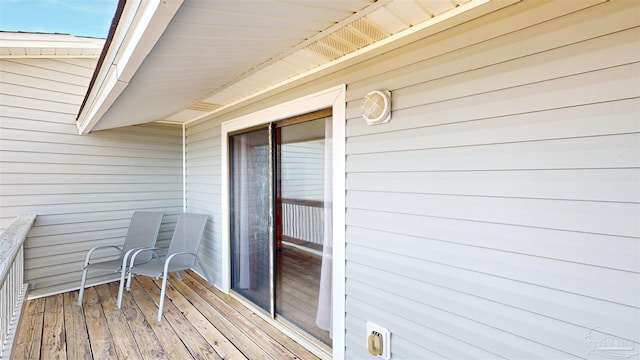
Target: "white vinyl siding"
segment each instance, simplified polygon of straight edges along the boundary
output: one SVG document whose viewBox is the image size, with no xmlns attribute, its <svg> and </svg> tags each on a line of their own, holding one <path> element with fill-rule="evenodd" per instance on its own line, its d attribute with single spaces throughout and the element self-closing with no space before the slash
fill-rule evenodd
<svg viewBox="0 0 640 360">
<path fill-rule="evenodd" d="M 425 38 L 217 119 L 198 123 L 197 128 L 220 126 L 215 124 L 341 83 L 347 83 L 346 264 L 346 359 L 373 359 L 366 350 L 365 322 L 372 321 L 391 330 L 393 359 L 460 358 L 600 358 L 598 341 L 609 337 L 640 351 L 640 27 L 640 6 L 636 1 L 526 1 Z M 360 116 L 360 103 L 367 92 L 382 89 L 392 91 L 392 122 L 368 127 Z M 218 178 L 209 179 L 213 207 L 219 207 Z M 218 132 L 212 132 L 207 144 L 216 147 Z"/>
<path fill-rule="evenodd" d="M 160 244 L 165 244 L 171 236 L 175 214 L 182 212 L 182 164 L 181 127 L 165 125 L 147 125 L 93 133 L 87 136 L 78 136 L 75 119 L 96 63 L 96 59 L 0 59 L 0 228 L 7 226 L 19 214 L 37 214 L 37 220 L 25 243 L 25 280 L 31 285 L 30 297 L 76 289 L 79 285 L 82 265 L 87 250 L 95 245 L 122 244 L 132 212 L 143 209 L 164 210 L 166 215 L 160 234 Z M 107 280 L 105 276 L 97 276 L 88 282 Z"/>
<path fill-rule="evenodd" d="M 206 227 L 199 254 L 212 277 L 215 284 L 220 285 L 222 277 L 220 266 L 221 262 L 221 196 L 220 192 L 221 172 L 220 124 L 213 121 L 210 121 L 186 128 L 186 212 L 206 213 L 212 215 Z"/>
<path fill-rule="evenodd" d="M 394 358 L 597 358 L 595 342 L 611 335 L 618 341 L 629 341 L 637 353 L 640 348 L 640 187 L 640 87 L 638 5 L 620 0 L 569 14 L 547 8 L 545 21 L 516 30 L 518 18 L 541 13 L 535 8 L 517 15 L 515 5 L 511 19 L 488 15 L 485 22 L 460 27 L 450 35 L 427 39 L 385 56 L 385 60 L 367 67 L 367 73 L 384 72 L 349 83 L 347 114 L 347 358 L 367 358 L 363 340 L 366 321 L 374 321 L 392 331 Z M 359 116 L 360 99 L 368 90 L 381 88 L 393 91 L 393 119 L 388 125 L 368 127 Z M 437 51 L 449 41 L 464 38 L 468 32 L 486 41 L 457 49 Z M 500 22 L 505 34 L 486 34 Z M 428 54 L 428 59 L 413 61 L 417 53 Z"/>
</svg>

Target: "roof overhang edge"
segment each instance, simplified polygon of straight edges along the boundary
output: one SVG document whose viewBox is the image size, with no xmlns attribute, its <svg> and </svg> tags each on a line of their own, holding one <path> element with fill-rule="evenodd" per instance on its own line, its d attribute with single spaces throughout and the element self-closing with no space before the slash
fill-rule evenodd
<svg viewBox="0 0 640 360">
<path fill-rule="evenodd" d="M 182 4 L 184 0 L 135 0 L 126 1 L 115 30 L 107 41 L 108 47 L 103 50 L 104 60 L 96 69 L 94 74 L 95 80 L 87 91 L 84 104 L 78 115 L 76 124 L 80 134 L 88 134 L 96 125 L 105 113 L 125 89 L 136 72 L 155 45 Z"/>
</svg>

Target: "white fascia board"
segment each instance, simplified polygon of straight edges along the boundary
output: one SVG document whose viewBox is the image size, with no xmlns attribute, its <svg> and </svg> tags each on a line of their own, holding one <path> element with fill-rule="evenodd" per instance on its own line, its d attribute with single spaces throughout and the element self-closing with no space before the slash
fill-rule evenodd
<svg viewBox="0 0 640 360">
<path fill-rule="evenodd" d="M 104 59 L 95 82 L 88 95 L 84 107 L 78 117 L 77 124 L 80 134 L 86 134 L 90 132 L 114 103 L 127 86 L 129 82 L 165 31 L 171 20 L 182 4 L 184 0 L 135 0 L 126 2 L 115 32 Z"/>
</svg>

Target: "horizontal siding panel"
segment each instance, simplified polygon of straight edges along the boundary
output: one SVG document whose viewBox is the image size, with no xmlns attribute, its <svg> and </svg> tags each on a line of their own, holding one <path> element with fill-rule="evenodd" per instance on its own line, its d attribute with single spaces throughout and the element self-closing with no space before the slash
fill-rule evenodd
<svg viewBox="0 0 640 360">
<path fill-rule="evenodd" d="M 69 150 L 80 154 L 84 154 L 83 150 L 88 150 L 93 147 L 113 148 L 116 152 L 118 148 L 136 150 L 148 150 L 159 151 L 162 155 L 173 152 L 173 158 L 176 158 L 176 150 L 180 156 L 181 146 L 178 142 L 173 144 L 163 141 L 164 137 L 153 142 L 150 135 L 148 141 L 142 142 L 134 141 L 136 138 L 132 138 L 124 139 L 119 136 L 107 137 L 104 132 L 99 136 L 95 135 L 79 136 L 75 133 L 70 133 L 62 134 L 14 130 L 3 130 L 3 137 L 9 141 L 15 141 L 28 142 L 30 146 L 35 147 L 34 151 L 39 147 L 46 146 L 62 145 L 58 140 L 64 140 L 63 145 L 67 145 Z M 86 149 L 77 147 L 81 145 L 89 147 Z M 140 140 L 143 135 L 139 135 L 136 139 Z M 136 154 L 137 152 L 130 152 L 128 154 Z"/>
<path fill-rule="evenodd" d="M 46 184 L 48 185 L 36 184 L 31 185 L 23 184 L 16 184 L 10 187 L 3 187 L 0 191 L 1 196 L 43 195 L 84 194 L 91 194 L 96 193 L 97 189 L 95 184 L 88 184 L 83 182 L 74 184 Z M 113 193 L 132 192 L 138 193 L 139 192 L 157 193 L 172 192 L 182 192 L 181 185 L 175 182 L 168 183 L 140 184 L 128 184 L 124 189 L 122 185 L 107 183 L 100 184 L 99 192 L 104 194 Z"/>
<path fill-rule="evenodd" d="M 347 146 L 347 153 L 352 154 L 375 152 L 387 152 L 448 147 L 469 146 L 533 141 L 635 133 L 640 132 L 640 123 L 637 118 L 640 108 L 640 103 L 635 99 L 619 101 L 533 113 L 474 121 L 469 121 L 437 126 L 430 126 L 429 121 L 417 128 L 365 136 L 350 137 Z M 423 114 L 422 119 L 428 118 Z"/>
<path fill-rule="evenodd" d="M 3 60 L 2 65 L 3 72 L 7 72 L 25 75 L 37 79 L 41 79 L 58 82 L 63 87 L 68 84 L 87 88 L 88 82 L 92 75 L 92 71 L 88 71 L 82 67 L 72 66 L 52 62 L 45 59 L 21 59 L 19 60 Z M 96 61 L 88 58 L 87 62 L 95 65 Z M 54 64 L 58 69 L 46 67 Z M 42 61 L 48 62 L 48 64 L 43 63 Z"/>
<path fill-rule="evenodd" d="M 418 106 L 422 106 L 430 113 L 430 117 L 465 119 L 481 119 L 540 111 L 638 97 L 640 93 L 636 80 L 640 75 L 640 65 L 634 64 L 619 66 L 598 71 L 515 87 L 437 101 L 429 101 L 428 95 L 423 93 L 429 91 L 436 91 L 443 86 L 442 82 L 458 83 L 467 80 L 463 76 L 455 81 L 445 78 L 439 84 L 428 82 L 405 88 L 393 90 L 393 111 Z M 348 103 L 346 116 L 350 119 L 360 116 L 360 101 Z"/>
<path fill-rule="evenodd" d="M 346 176 L 347 190 L 398 193 L 425 193 L 429 194 L 527 198 L 624 202 L 640 203 L 640 169 L 583 169 L 569 170 L 559 169 L 555 170 L 506 171 L 461 171 L 429 172 L 351 173 Z"/>
<path fill-rule="evenodd" d="M 0 94 L 17 94 L 26 99 L 47 99 L 47 101 L 52 101 L 57 103 L 68 104 L 72 105 L 82 101 L 84 97 L 83 93 L 76 94 L 64 93 L 54 90 L 48 90 L 19 85 L 16 85 L 5 83 L 3 85 L 0 89 Z"/>
<path fill-rule="evenodd" d="M 68 164 L 61 166 L 56 164 L 40 163 L 36 167 L 31 164 L 6 162 L 2 161 L 0 165 L 5 173 L 41 174 L 53 173 L 60 174 L 103 174 L 110 175 L 127 173 L 130 175 L 146 175 L 150 176 L 161 175 L 175 175 L 176 168 L 171 166 L 155 167 L 151 165 L 147 166 L 118 166 L 83 164 L 78 165 Z"/>
<path fill-rule="evenodd" d="M 369 243 L 357 248 L 359 260 L 367 257 L 383 259 L 380 257 L 398 255 L 396 259 L 389 259 L 384 263 L 398 263 L 404 258 L 407 262 L 403 270 L 417 269 L 423 260 L 503 278 L 507 278 L 524 283 L 577 294 L 635 307 L 640 305 L 637 292 L 637 284 L 640 279 L 640 274 L 636 273 L 591 266 L 526 255 L 510 253 L 492 249 L 473 247 L 432 240 L 427 238 L 385 233 L 361 229 L 348 230 L 348 235 L 352 235 L 359 244 L 364 239 Z M 369 246 L 378 246 L 381 241 L 388 241 L 391 236 L 396 244 L 402 244 L 397 250 L 380 252 L 370 249 Z"/>
<path fill-rule="evenodd" d="M 28 109 L 45 110 L 56 113 L 71 115 L 76 115 L 77 107 L 76 105 L 67 103 L 59 103 L 47 100 L 36 99 L 21 97 L 23 96 L 8 95 L 0 93 L 0 103 L 5 104 L 10 103 L 11 106 L 24 108 Z"/>
<path fill-rule="evenodd" d="M 53 164 L 76 165 L 82 165 L 92 163 L 97 166 L 140 166 L 140 158 L 128 157 L 124 157 L 104 156 L 98 157 L 90 155 L 78 154 L 52 154 L 52 158 L 46 163 Z M 8 163 L 30 163 L 37 164 L 42 162 L 32 156 L 32 153 L 12 151 L 3 151 L 3 156 L 2 161 Z M 145 167 L 174 167 L 182 165 L 180 159 L 168 159 L 159 157 L 153 161 L 155 162 Z"/>
<path fill-rule="evenodd" d="M 220 139 L 218 139 L 219 135 L 216 136 L 216 137 L 203 141 L 196 143 L 191 143 L 187 144 L 188 156 L 196 158 L 204 155 L 208 156 L 212 156 L 214 154 L 220 156 Z"/>
<path fill-rule="evenodd" d="M 601 102 L 611 101 L 640 96 L 640 91 L 635 80 L 640 76 L 640 67 L 637 62 L 632 64 L 618 66 L 596 71 L 541 82 L 537 82 L 517 87 L 479 93 L 473 95 L 474 104 L 467 104 L 465 111 L 479 113 L 486 117 L 494 117 L 506 114 L 521 113 Z M 440 90 L 441 84 L 426 83 L 396 90 L 394 101 L 396 108 L 405 108 L 425 104 L 425 96 L 429 99 L 430 93 L 434 88 Z M 457 79 L 444 79 L 443 82 L 461 81 Z"/>
<path fill-rule="evenodd" d="M 69 213 L 53 214 L 46 217 L 41 217 L 37 218 L 37 225 L 43 227 L 53 225 L 61 225 L 69 222 L 73 222 L 77 224 L 88 222 L 94 222 L 96 225 L 102 222 L 107 222 L 116 220 L 123 221 L 122 226 L 124 228 L 131 218 L 132 213 L 130 209 L 128 210 L 117 210 L 97 212 L 90 212 L 81 214 L 73 213 Z M 136 209 L 142 211 L 160 211 L 164 212 L 164 216 L 163 220 L 168 223 L 175 223 L 175 215 L 183 212 L 181 206 L 177 206 L 175 207 L 154 207 Z M 72 232 L 76 232 L 73 228 L 69 228 Z"/>
<path fill-rule="evenodd" d="M 44 110 L 32 109 L 28 109 L 9 106 L 2 104 L 2 111 L 0 114 L 0 119 L 2 119 L 2 124 L 3 128 L 8 129 L 39 130 L 38 125 L 51 126 L 42 130 L 48 132 L 71 133 L 65 129 L 77 129 L 74 123 L 69 123 L 69 114 L 54 113 Z M 28 118 L 31 121 L 23 121 Z"/>
<path fill-rule="evenodd" d="M 390 237 L 397 235 L 405 235 L 417 237 L 427 237 L 432 240 L 477 247 L 564 261 L 640 273 L 640 239 L 628 237 L 618 237 L 582 232 L 573 232 L 503 224 L 495 224 L 456 219 L 452 219 L 379 211 L 352 209 L 348 210 L 346 220 L 347 225 L 365 229 L 381 231 Z"/>
<path fill-rule="evenodd" d="M 154 200 L 160 198 L 181 200 L 181 192 L 177 191 L 163 192 L 149 192 L 108 193 L 72 194 L 31 195 L 11 196 L 3 197 L 3 206 L 28 206 L 31 204 L 37 203 L 44 206 L 49 205 L 65 205 L 69 204 L 78 205 L 84 203 L 102 203 L 115 202 L 138 201 Z"/>
<path fill-rule="evenodd" d="M 470 197 L 439 195 L 394 193 L 396 194 L 350 191 L 346 196 L 350 208 L 364 209 L 456 219 L 503 224 L 507 224 L 621 236 L 639 237 L 640 233 L 637 220 L 640 219 L 640 204 L 600 202 L 557 201 L 542 199 L 526 199 L 483 197 Z M 591 219 L 607 219 L 604 221 L 595 222 Z"/>
<path fill-rule="evenodd" d="M 69 154 L 78 154 L 86 156 L 99 157 L 115 157 L 145 159 L 156 159 L 177 160 L 181 159 L 180 153 L 175 149 L 167 147 L 163 150 L 158 150 L 151 148 L 136 149 L 131 147 L 125 147 L 126 143 L 105 143 L 101 145 L 61 143 L 57 143 L 53 140 L 49 139 L 48 141 L 36 142 L 37 141 L 28 142 L 24 140 L 5 140 L 0 146 L 1 151 L 29 152 L 34 153 Z M 54 137 L 53 132 L 48 135 Z"/>
<path fill-rule="evenodd" d="M 111 175 L 99 174 L 75 174 L 71 180 L 69 176 L 64 174 L 49 174 L 45 177 L 41 176 L 26 176 L 22 173 L 10 174 L 1 173 L 0 180 L 3 184 L 20 186 L 25 185 L 58 184 L 92 184 L 100 186 L 114 184 L 133 184 L 136 186 L 149 183 L 146 174 L 137 175 L 129 174 L 115 174 Z M 154 183 L 161 184 L 179 184 L 181 187 L 182 177 L 180 174 L 173 174 L 169 175 L 154 175 Z"/>
<path fill-rule="evenodd" d="M 635 134 L 552 140 L 519 143 L 483 145 L 471 147 L 457 147 L 399 152 L 347 155 L 347 172 L 447 171 L 477 170 L 481 171 L 492 170 L 586 169 L 613 168 L 638 168 L 640 164 L 640 154 L 636 151 L 640 146 L 640 136 Z"/>
<path fill-rule="evenodd" d="M 86 93 L 86 86 L 67 84 L 62 90 L 59 82 L 40 78 L 35 78 L 29 75 L 17 74 L 6 72 L 4 69 L 0 71 L 0 80 L 3 84 L 3 87 L 15 85 L 19 86 L 25 89 L 29 89 L 29 88 L 40 91 L 47 91 L 54 92 L 61 95 L 68 94 L 82 96 Z M 56 95 L 50 93 L 46 95 Z"/>
<path fill-rule="evenodd" d="M 139 209 L 162 210 L 177 207 L 182 208 L 181 201 L 177 201 L 172 197 L 168 199 L 160 199 L 136 201 L 122 201 L 116 202 L 114 201 L 95 204 L 97 203 L 62 204 L 46 205 L 32 204 L 29 206 L 3 206 L 2 214 L 10 217 L 10 214 L 34 213 L 40 216 L 49 215 L 76 214 L 82 214 L 86 212 L 117 211 L 123 211 L 135 209 Z"/>
<path fill-rule="evenodd" d="M 75 64 L 58 60 L 53 58 L 49 59 L 44 57 L 42 58 L 26 58 L 15 60 L 15 62 L 33 68 L 56 72 L 57 73 L 63 74 L 68 77 L 72 78 L 76 76 L 81 76 L 87 78 L 92 76 L 95 65 L 93 65 L 94 59 L 90 59 L 82 65 Z M 14 60 L 8 60 L 11 62 Z"/>
<path fill-rule="evenodd" d="M 219 174 L 212 174 L 208 176 L 198 176 L 188 175 L 189 187 L 194 187 L 193 190 L 196 191 L 200 191 L 197 189 L 201 189 L 206 186 L 207 190 L 199 190 L 203 192 L 208 192 L 214 194 L 220 194 L 221 188 L 220 190 L 221 180 Z M 218 187 L 218 189 L 215 188 Z"/>
</svg>

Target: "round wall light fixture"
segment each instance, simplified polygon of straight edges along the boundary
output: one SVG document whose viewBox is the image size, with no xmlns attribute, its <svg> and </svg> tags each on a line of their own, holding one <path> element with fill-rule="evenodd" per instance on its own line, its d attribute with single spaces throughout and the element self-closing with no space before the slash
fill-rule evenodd
<svg viewBox="0 0 640 360">
<path fill-rule="evenodd" d="M 381 124 L 390 121 L 391 117 L 391 95 L 390 91 L 383 90 L 381 91 L 375 90 L 377 91 L 372 91 L 365 96 L 361 108 L 361 114 L 369 125 Z"/>
</svg>

